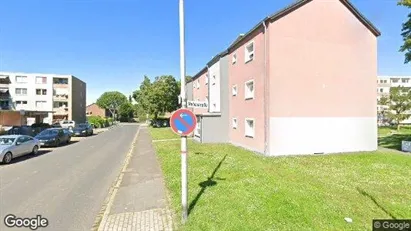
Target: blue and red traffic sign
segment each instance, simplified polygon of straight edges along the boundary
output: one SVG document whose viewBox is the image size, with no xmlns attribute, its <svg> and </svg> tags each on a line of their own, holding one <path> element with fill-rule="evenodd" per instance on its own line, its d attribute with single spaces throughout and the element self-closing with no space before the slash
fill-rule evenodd
<svg viewBox="0 0 411 231">
<path fill-rule="evenodd" d="M 187 109 L 178 109 L 178 110 L 174 112 L 170 118 L 170 126 L 173 132 L 182 136 L 186 136 L 191 134 L 196 128 L 197 122 L 195 114 L 191 111 Z"/>
</svg>

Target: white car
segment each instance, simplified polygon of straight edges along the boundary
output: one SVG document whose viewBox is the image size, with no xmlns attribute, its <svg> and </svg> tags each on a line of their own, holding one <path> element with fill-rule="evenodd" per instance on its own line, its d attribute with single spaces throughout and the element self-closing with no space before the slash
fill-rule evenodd
<svg viewBox="0 0 411 231">
<path fill-rule="evenodd" d="M 6 164 L 10 163 L 12 159 L 21 156 L 26 155 L 30 153 L 34 155 L 38 154 L 38 151 L 40 147 L 40 144 L 38 140 L 30 136 L 22 135 L 5 135 L 0 137 L 0 162 Z"/>
<path fill-rule="evenodd" d="M 75 126 L 75 121 L 67 120 L 62 120 L 64 121 L 60 121 L 60 125 L 62 128 L 66 128 L 72 130 Z"/>
</svg>

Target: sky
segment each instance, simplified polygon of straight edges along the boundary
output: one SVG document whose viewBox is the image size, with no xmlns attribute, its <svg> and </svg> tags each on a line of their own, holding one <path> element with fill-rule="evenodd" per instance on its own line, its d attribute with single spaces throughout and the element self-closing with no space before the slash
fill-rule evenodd
<svg viewBox="0 0 411 231">
<path fill-rule="evenodd" d="M 0 0 L 0 7 L 2 14 L 0 18 L 0 71 L 69 74 L 74 75 L 87 83 L 87 104 L 93 103 L 103 92 L 116 90 L 128 95 L 138 88 L 145 74 L 152 78 L 161 75 L 172 75 L 179 78 L 179 27 L 178 0 Z M 230 43 L 234 41 L 239 34 L 245 33 L 265 17 L 285 7 L 295 0 L 185 0 L 186 60 L 186 75 L 195 75 L 215 55 L 227 48 Z M 401 25 L 405 20 L 409 9 L 395 5 L 397 0 L 350 0 L 383 34 L 378 40 L 378 75 L 411 75 L 411 64 L 404 64 L 404 55 L 398 52 L 402 43 L 401 32 Z"/>
</svg>

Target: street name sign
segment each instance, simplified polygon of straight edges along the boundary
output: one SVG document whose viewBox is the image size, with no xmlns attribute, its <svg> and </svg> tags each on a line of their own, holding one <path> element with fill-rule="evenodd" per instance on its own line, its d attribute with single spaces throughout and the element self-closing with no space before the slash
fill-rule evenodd
<svg viewBox="0 0 411 231">
<path fill-rule="evenodd" d="M 208 108 L 208 103 L 205 101 L 187 101 L 187 106 L 191 108 Z"/>
<path fill-rule="evenodd" d="M 180 135 L 181 136 L 187 136 L 191 134 L 196 128 L 197 122 L 196 117 L 193 112 L 187 109 L 182 108 L 174 112 L 170 118 L 170 126 L 173 132 Z"/>
</svg>

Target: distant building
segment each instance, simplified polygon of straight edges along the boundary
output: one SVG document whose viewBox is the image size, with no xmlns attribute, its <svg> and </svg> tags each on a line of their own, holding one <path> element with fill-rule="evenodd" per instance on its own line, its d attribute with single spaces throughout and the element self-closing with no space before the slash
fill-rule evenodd
<svg viewBox="0 0 411 231">
<path fill-rule="evenodd" d="M 7 114 L 7 120 L 0 120 L 0 125 L 14 125 L 40 123 L 41 122 L 50 124 L 62 120 L 73 120 L 77 122 L 84 122 L 86 119 L 85 111 L 86 95 L 86 83 L 71 75 L 44 74 L 36 73 L 26 73 L 0 72 L 0 111 L 3 115 Z M 20 119 L 20 114 L 25 117 Z"/>
<path fill-rule="evenodd" d="M 89 116 L 94 116 L 107 117 L 111 117 L 111 113 L 108 109 L 100 108 L 96 103 L 92 103 L 86 107 L 86 115 Z"/>
<path fill-rule="evenodd" d="M 410 87 L 411 89 L 411 76 L 378 76 L 377 81 L 377 100 L 378 100 L 383 96 L 389 96 L 390 91 L 391 87 L 400 87 L 398 86 L 406 87 Z M 385 109 L 387 109 L 387 106 L 379 105 L 377 105 L 377 110 L 379 115 L 378 120 L 379 124 L 383 124 L 385 121 L 385 117 L 384 119 L 382 115 L 381 117 L 381 112 Z M 402 121 L 403 124 L 410 124 L 411 122 L 411 118 L 406 120 Z"/>
</svg>

